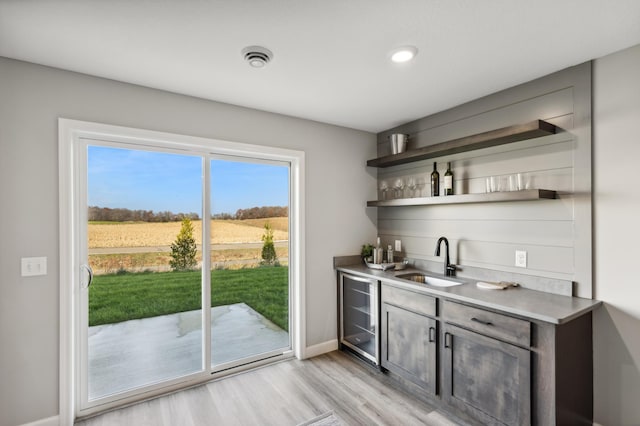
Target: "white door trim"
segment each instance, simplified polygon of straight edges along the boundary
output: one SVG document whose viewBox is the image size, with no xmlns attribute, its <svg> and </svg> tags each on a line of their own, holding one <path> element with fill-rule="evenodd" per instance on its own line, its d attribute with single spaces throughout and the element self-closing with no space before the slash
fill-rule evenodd
<svg viewBox="0 0 640 426">
<path fill-rule="evenodd" d="M 304 224 L 305 154 L 301 151 L 197 137 L 59 118 L 58 122 L 59 128 L 59 203 L 60 307 L 60 396 L 60 425 L 72 425 L 75 419 L 76 401 L 75 368 L 75 325 L 78 317 L 76 298 L 79 287 L 79 267 L 73 264 L 75 257 L 74 226 L 78 212 L 74 211 L 75 200 L 74 189 L 75 171 L 73 159 L 75 142 L 80 138 L 118 141 L 143 145 L 161 146 L 206 154 L 221 154 L 262 158 L 289 162 L 291 166 L 291 198 L 290 207 L 291 247 L 289 263 L 291 280 L 292 322 L 291 336 L 293 353 L 299 359 L 305 358 L 306 337 L 305 304 L 305 251 Z"/>
</svg>

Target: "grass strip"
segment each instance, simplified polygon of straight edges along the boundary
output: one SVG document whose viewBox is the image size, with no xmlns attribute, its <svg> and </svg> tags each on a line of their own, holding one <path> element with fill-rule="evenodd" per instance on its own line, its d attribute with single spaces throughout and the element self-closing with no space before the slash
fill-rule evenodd
<svg viewBox="0 0 640 426">
<path fill-rule="evenodd" d="M 89 325 L 92 326 L 183 312 L 201 308 L 201 271 L 188 271 L 186 272 L 159 272 L 123 273 L 103 275 L 96 275 L 89 291 Z M 211 307 L 240 303 L 245 303 L 283 329 L 288 331 L 288 266 L 225 270 L 211 270 Z"/>
</svg>

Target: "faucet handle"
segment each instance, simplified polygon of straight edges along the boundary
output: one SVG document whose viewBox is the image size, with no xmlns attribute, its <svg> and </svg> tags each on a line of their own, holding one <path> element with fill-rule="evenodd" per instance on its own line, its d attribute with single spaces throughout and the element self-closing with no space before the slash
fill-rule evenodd
<svg viewBox="0 0 640 426">
<path fill-rule="evenodd" d="M 456 270 L 456 265 L 452 264 L 448 264 L 446 268 L 447 274 L 445 275 L 450 276 L 455 276 Z"/>
</svg>

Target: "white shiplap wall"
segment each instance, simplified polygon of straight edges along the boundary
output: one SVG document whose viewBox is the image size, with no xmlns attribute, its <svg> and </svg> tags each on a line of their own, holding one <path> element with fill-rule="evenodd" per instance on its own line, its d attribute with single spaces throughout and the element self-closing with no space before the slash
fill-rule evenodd
<svg viewBox="0 0 640 426">
<path fill-rule="evenodd" d="M 480 268 L 500 272 L 552 279 L 574 281 L 574 295 L 591 298 L 591 124 L 590 63 L 586 63 L 432 116 L 378 134 L 378 156 L 389 155 L 388 133 L 409 133 L 409 149 L 416 148 L 541 118 L 560 127 L 562 131 L 554 135 L 491 148 L 386 168 L 378 169 L 378 182 L 386 181 L 390 187 L 398 177 L 415 177 L 426 184 L 420 189 L 425 197 L 429 191 L 428 184 L 433 162 L 437 161 L 442 181 L 448 160 L 452 162 L 456 194 L 485 192 L 485 177 L 522 173 L 530 177 L 532 187 L 559 191 L 559 200 L 474 204 L 378 208 L 378 231 L 385 245 L 399 238 L 403 243 L 403 256 L 428 263 L 443 261 L 434 255 L 436 241 L 441 235 L 449 238 L 452 261 L 462 267 L 458 275 L 465 276 L 465 269 Z M 528 265 L 526 269 L 514 267 L 515 249 L 528 251 Z M 404 197 L 411 193 L 406 188 Z M 394 192 L 388 190 L 387 198 Z"/>
</svg>

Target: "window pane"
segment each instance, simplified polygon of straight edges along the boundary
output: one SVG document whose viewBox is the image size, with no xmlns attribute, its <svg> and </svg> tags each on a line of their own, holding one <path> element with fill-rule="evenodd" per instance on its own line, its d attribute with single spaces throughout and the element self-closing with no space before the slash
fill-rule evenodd
<svg viewBox="0 0 640 426">
<path fill-rule="evenodd" d="M 275 352 L 290 349 L 289 332 L 289 165 L 284 163 L 278 164 L 246 161 L 235 159 L 216 159 L 211 161 L 211 238 L 212 360 L 213 368 L 262 355 L 267 356 Z"/>
<path fill-rule="evenodd" d="M 202 157 L 102 146 L 88 146 L 87 203 L 89 207 L 87 230 L 89 263 L 95 273 L 93 283 L 89 289 L 88 324 L 88 393 L 91 400 L 202 371 L 202 275 L 201 271 Z"/>
</svg>

